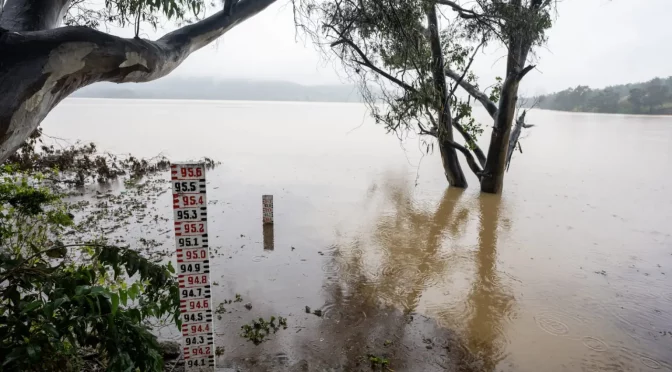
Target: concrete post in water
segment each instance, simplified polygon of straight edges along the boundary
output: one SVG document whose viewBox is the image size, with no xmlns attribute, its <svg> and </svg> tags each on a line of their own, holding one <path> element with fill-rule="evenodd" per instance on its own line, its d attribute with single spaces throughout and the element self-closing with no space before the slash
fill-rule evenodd
<svg viewBox="0 0 672 372">
<path fill-rule="evenodd" d="M 273 195 L 262 195 L 262 206 L 263 220 L 263 224 L 273 224 L 274 222 L 273 211 Z"/>
<path fill-rule="evenodd" d="M 215 368 L 214 333 L 212 318 L 211 290 L 207 225 L 207 202 L 204 164 L 171 164 L 171 181 L 173 193 L 173 202 L 179 288 L 180 292 L 180 308 L 182 317 L 183 355 L 185 362 L 185 371 L 214 372 Z"/>
<path fill-rule="evenodd" d="M 265 224 L 263 224 L 263 249 L 266 250 L 274 250 L 274 225 L 269 223 Z"/>
</svg>

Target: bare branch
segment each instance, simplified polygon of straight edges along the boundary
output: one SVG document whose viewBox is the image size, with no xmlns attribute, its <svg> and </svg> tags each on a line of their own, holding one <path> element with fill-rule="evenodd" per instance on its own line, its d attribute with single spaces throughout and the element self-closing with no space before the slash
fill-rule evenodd
<svg viewBox="0 0 672 372">
<path fill-rule="evenodd" d="M 483 16 L 483 15 L 477 13 L 473 10 L 468 10 L 462 7 L 458 4 L 453 1 L 447 0 L 437 0 L 437 4 L 446 5 L 450 7 L 459 14 L 460 17 L 466 19 L 472 19 L 477 18 Z"/>
<path fill-rule="evenodd" d="M 398 85 L 403 88 L 408 90 L 412 92 L 416 92 L 415 88 L 394 77 L 372 64 L 366 60 L 367 61 L 352 60 L 356 63 L 368 68 Z"/>
<path fill-rule="evenodd" d="M 518 118 L 511 132 L 511 133 L 508 145 L 508 150 L 506 164 L 506 169 L 508 172 L 511 163 L 512 155 L 517 145 L 521 150 L 522 154 L 522 147 L 520 146 L 519 139 L 523 128 L 528 128 L 534 125 L 526 125 L 525 122 L 526 115 L 528 110 L 523 110 L 522 114 Z"/>
<path fill-rule="evenodd" d="M 517 77 L 518 81 L 521 81 L 524 77 L 527 74 L 533 69 L 537 66 L 535 65 L 529 65 L 523 69 L 518 73 Z"/>
<path fill-rule="evenodd" d="M 346 37 L 333 26 L 324 24 L 328 27 L 332 29 L 341 38 L 331 44 L 332 47 L 340 44 L 344 43 L 350 46 L 360 57 L 363 61 L 355 60 L 353 61 L 357 63 L 368 68 L 405 89 L 412 92 L 417 92 L 417 90 L 408 84 L 396 78 L 373 64 L 362 50 L 353 41 Z"/>
<path fill-rule="evenodd" d="M 461 152 L 465 157 L 467 161 L 469 167 L 476 176 L 480 179 L 483 174 L 483 170 L 479 166 L 475 159 L 474 159 L 473 155 L 468 149 L 461 145 L 453 141 L 444 140 L 444 144 L 445 143 L 457 150 Z"/>
</svg>

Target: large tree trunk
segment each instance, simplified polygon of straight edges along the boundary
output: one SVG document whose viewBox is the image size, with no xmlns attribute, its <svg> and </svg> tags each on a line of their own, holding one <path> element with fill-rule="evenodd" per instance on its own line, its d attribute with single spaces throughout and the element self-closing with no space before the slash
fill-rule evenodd
<svg viewBox="0 0 672 372">
<path fill-rule="evenodd" d="M 531 38 L 518 34 L 510 37 L 508 48 L 507 69 L 506 78 L 502 86 L 501 95 L 496 117 L 494 123 L 486 163 L 481 181 L 481 191 L 488 193 L 500 193 L 502 190 L 508 155 L 509 143 L 512 125 L 514 120 L 519 84 L 522 79 L 534 66 L 525 66 L 528 54 L 532 45 Z M 512 0 L 512 6 L 522 9 L 521 0 Z M 533 6 L 538 6 L 538 2 L 534 1 Z"/>
<path fill-rule="evenodd" d="M 445 174 L 450 186 L 462 188 L 466 188 L 468 185 L 466 178 L 461 168 L 455 148 L 449 144 L 455 141 L 453 140 L 452 119 L 444 70 L 443 49 L 442 51 L 438 27 L 438 23 L 435 6 L 431 5 L 427 11 L 428 26 L 432 56 L 432 71 L 437 100 L 435 104 L 436 108 L 439 113 L 439 121 L 437 130 L 438 136 L 437 136 Z"/>
<path fill-rule="evenodd" d="M 198 22 L 181 28 L 153 41 L 136 38 L 124 39 L 85 27 L 68 27 L 56 28 L 68 4 L 69 0 L 7 0 L 0 18 L 0 162 L 6 160 L 32 133 L 51 110 L 63 99 L 79 88 L 100 81 L 107 81 L 119 83 L 151 81 L 167 75 L 183 62 L 191 53 L 203 47 L 240 23 L 264 9 L 276 0 L 228 0 L 226 9 Z"/>
<path fill-rule="evenodd" d="M 488 193 L 500 193 L 502 189 L 508 151 L 508 147 L 511 128 L 515 113 L 519 81 L 514 74 L 508 76 L 503 84 L 497 117 L 496 117 L 493 128 L 485 167 L 481 181 L 481 191 Z"/>
</svg>

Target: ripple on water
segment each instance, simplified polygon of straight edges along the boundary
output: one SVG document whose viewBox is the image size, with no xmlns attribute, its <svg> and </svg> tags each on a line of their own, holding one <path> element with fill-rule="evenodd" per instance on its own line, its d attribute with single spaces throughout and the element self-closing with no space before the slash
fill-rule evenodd
<svg viewBox="0 0 672 372">
<path fill-rule="evenodd" d="M 385 265 L 381 271 L 382 276 L 385 277 L 397 277 L 400 271 L 401 271 L 401 267 L 400 267 L 396 265 L 387 265 L 386 267 Z"/>
<path fill-rule="evenodd" d="M 335 275 L 341 272 L 341 266 L 338 262 L 334 261 L 330 261 L 322 265 L 322 271 L 326 274 Z"/>
<path fill-rule="evenodd" d="M 657 301 L 661 299 L 661 295 L 651 292 L 651 287 L 646 285 L 646 283 L 629 283 L 619 290 L 618 293 L 629 300 L 634 301 Z"/>
<path fill-rule="evenodd" d="M 666 361 L 657 359 L 654 356 L 645 354 L 625 347 L 621 347 L 621 353 L 626 359 L 630 359 L 632 363 L 638 363 L 653 370 L 661 370 L 672 371 L 672 365 Z"/>
<path fill-rule="evenodd" d="M 343 315 L 341 311 L 337 309 L 336 304 L 334 303 L 327 303 L 321 308 L 323 315 L 321 316 L 325 319 L 331 320 L 335 322 L 340 322 L 343 317 Z"/>
<path fill-rule="evenodd" d="M 603 341 L 599 339 L 593 337 L 585 336 L 587 337 L 583 337 L 582 342 L 585 346 L 595 351 L 599 352 L 603 352 L 607 350 L 608 349 L 608 345 Z"/>
<path fill-rule="evenodd" d="M 652 369 L 661 369 L 663 365 L 659 362 L 651 358 L 644 356 L 639 356 L 640 358 L 641 363 L 648 367 Z"/>
<path fill-rule="evenodd" d="M 670 294 L 669 292 L 666 296 L 665 294 L 665 298 L 668 302 L 672 303 L 672 292 Z"/>
<path fill-rule="evenodd" d="M 557 310 L 547 310 L 538 313 L 534 318 L 537 325 L 544 331 L 552 335 L 559 336 L 565 336 L 569 334 L 572 327 L 579 328 L 578 325 L 582 322 L 580 318 L 571 315 Z"/>
<path fill-rule="evenodd" d="M 669 313 L 649 303 L 640 301 L 635 303 L 622 302 L 611 306 L 609 310 L 622 324 L 626 326 L 628 330 L 634 331 L 633 327 L 640 328 L 649 331 L 656 331 L 664 328 L 672 323 L 672 315 Z"/>
<path fill-rule="evenodd" d="M 289 356 L 286 354 L 282 352 L 277 352 L 273 357 L 274 362 L 280 365 L 285 365 L 287 364 L 289 360 Z"/>
<path fill-rule="evenodd" d="M 261 256 L 256 256 L 252 257 L 252 261 L 255 262 L 259 262 L 265 259 L 266 257 L 267 256 L 259 255 Z"/>
</svg>

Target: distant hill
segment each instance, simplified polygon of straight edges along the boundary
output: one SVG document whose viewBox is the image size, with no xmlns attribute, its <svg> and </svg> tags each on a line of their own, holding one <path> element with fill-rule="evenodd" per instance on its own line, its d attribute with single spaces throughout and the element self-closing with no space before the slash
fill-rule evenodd
<svg viewBox="0 0 672 372">
<path fill-rule="evenodd" d="M 672 115 L 672 76 L 665 79 L 656 78 L 647 82 L 611 86 L 603 89 L 592 89 L 587 86 L 578 86 L 574 88 L 569 88 L 560 92 L 536 97 L 539 101 L 538 108 L 565 111 L 636 114 Z M 535 101 L 534 99 L 527 99 L 527 103 Z"/>
<path fill-rule="evenodd" d="M 356 87 L 349 85 L 333 85 L 307 86 L 289 82 L 275 81 L 260 81 L 228 79 L 167 77 L 153 82 L 138 84 L 125 84 L 99 83 L 83 88 L 72 95 L 78 97 L 105 98 L 169 99 L 227 100 L 293 101 L 330 102 L 362 102 L 361 97 Z"/>
</svg>

